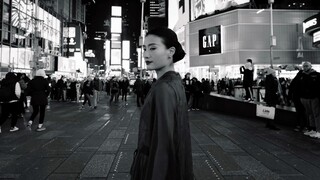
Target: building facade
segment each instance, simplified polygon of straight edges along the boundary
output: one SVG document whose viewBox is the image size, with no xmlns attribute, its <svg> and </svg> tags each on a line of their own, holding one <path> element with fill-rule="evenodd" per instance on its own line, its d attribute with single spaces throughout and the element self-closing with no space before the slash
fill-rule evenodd
<svg viewBox="0 0 320 180">
<path fill-rule="evenodd" d="M 262 69 L 271 65 L 270 48 L 270 12 L 267 11 L 257 14 L 257 9 L 237 9 L 188 23 L 186 30 L 186 42 L 193 42 L 188 44 L 186 48 L 189 54 L 190 69 L 194 69 L 195 75 L 207 78 L 214 79 L 227 77 L 228 78 L 236 78 L 241 77 L 239 70 L 240 66 L 246 62 L 246 59 L 252 59 L 255 65 L 256 70 Z M 304 35 L 302 25 L 305 19 L 317 13 L 317 11 L 307 10 L 273 10 L 274 23 L 273 26 L 276 43 L 273 49 L 272 65 L 276 68 L 283 65 L 301 64 L 302 61 L 310 61 L 316 69 L 320 63 L 320 50 L 312 46 L 312 37 Z M 290 77 L 290 73 L 283 70 L 281 75 L 285 77 Z"/>
<path fill-rule="evenodd" d="M 52 1 L 44 0 L 35 1 L 27 0 L 0 0 L 1 18 L 2 20 L 0 24 L 1 34 L 0 45 L 0 78 L 4 77 L 5 74 L 10 71 L 18 72 L 22 72 L 32 76 L 34 71 L 39 68 L 44 68 L 47 74 L 52 74 L 60 72 L 73 78 L 76 74 L 76 68 L 72 69 L 71 66 L 83 68 L 82 72 L 86 72 L 86 65 L 83 57 L 83 46 L 84 40 L 83 36 L 85 31 L 83 9 L 86 5 L 80 0 L 61 1 L 57 0 Z M 71 43 L 75 44 L 74 51 L 80 54 L 76 56 L 71 56 L 64 51 L 65 46 L 66 28 L 71 24 L 78 27 L 78 31 L 74 33 L 79 36 L 72 40 L 69 38 L 70 30 L 67 34 L 67 40 L 68 48 L 70 48 Z M 66 59 L 66 63 L 59 59 Z M 71 12 L 76 12 L 72 14 L 65 12 Z M 63 69 L 60 67 L 66 67 Z"/>
</svg>

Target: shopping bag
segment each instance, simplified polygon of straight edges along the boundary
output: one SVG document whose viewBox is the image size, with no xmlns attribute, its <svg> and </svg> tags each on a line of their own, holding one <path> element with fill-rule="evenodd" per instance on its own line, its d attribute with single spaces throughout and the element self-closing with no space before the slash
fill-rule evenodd
<svg viewBox="0 0 320 180">
<path fill-rule="evenodd" d="M 270 119 L 274 119 L 275 115 L 275 107 L 271 107 L 262 105 L 261 104 L 257 104 L 256 107 L 256 116 L 265 118 Z"/>
</svg>

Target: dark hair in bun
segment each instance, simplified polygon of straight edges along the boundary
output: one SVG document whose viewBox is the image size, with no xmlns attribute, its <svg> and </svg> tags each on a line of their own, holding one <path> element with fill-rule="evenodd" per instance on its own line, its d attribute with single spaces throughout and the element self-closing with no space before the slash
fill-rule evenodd
<svg viewBox="0 0 320 180">
<path fill-rule="evenodd" d="M 184 58 L 185 54 L 186 54 L 178 40 L 176 33 L 170 29 L 165 27 L 161 27 L 150 30 L 146 35 L 146 36 L 150 35 L 154 35 L 159 37 L 163 39 L 163 41 L 164 45 L 168 48 L 175 47 L 175 52 L 173 56 L 173 61 L 174 63 Z"/>
</svg>

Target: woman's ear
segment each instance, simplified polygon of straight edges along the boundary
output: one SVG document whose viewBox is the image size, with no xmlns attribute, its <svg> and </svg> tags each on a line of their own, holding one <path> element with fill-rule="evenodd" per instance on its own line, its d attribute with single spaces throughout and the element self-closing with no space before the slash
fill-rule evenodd
<svg viewBox="0 0 320 180">
<path fill-rule="evenodd" d="M 171 47 L 167 50 L 169 50 L 169 57 L 173 57 L 174 53 L 175 55 L 176 48 L 175 47 Z"/>
</svg>

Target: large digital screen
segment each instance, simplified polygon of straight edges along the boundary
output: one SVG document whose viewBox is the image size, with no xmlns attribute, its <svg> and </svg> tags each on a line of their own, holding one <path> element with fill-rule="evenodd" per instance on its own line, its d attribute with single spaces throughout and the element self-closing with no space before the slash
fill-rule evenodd
<svg viewBox="0 0 320 180">
<path fill-rule="evenodd" d="M 111 49 L 111 65 L 121 65 L 121 49 Z"/>
<path fill-rule="evenodd" d="M 250 0 L 191 0 L 191 20 L 195 20 L 197 18 L 202 15 L 211 14 L 218 10 L 223 10 L 227 9 L 231 7 L 235 7 L 246 3 L 249 3 Z"/>
<path fill-rule="evenodd" d="M 122 33 L 122 19 L 117 17 L 112 17 L 111 20 L 111 33 Z"/>
<path fill-rule="evenodd" d="M 122 44 L 122 58 L 125 59 L 130 59 L 130 41 L 126 40 L 124 40 Z"/>
</svg>

